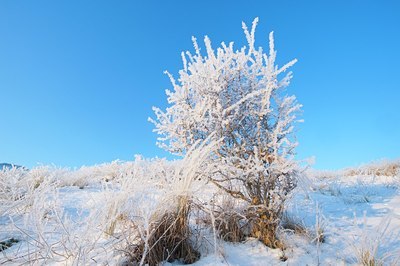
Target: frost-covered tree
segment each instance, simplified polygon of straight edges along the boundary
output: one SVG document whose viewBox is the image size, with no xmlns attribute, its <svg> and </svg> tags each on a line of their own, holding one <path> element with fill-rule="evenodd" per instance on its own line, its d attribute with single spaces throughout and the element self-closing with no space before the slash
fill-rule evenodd
<svg viewBox="0 0 400 266">
<path fill-rule="evenodd" d="M 281 67 L 277 67 L 273 33 L 269 34 L 269 54 L 265 53 L 261 47 L 255 48 L 255 31 L 258 18 L 253 21 L 251 31 L 242 23 L 248 45 L 236 51 L 232 42 L 228 44 L 221 43 L 221 47 L 214 50 L 208 37 L 204 38 L 206 52 L 203 56 L 196 40 L 193 36 L 195 54 L 188 52 L 182 53 L 183 69 L 179 71 L 179 77 L 176 81 L 173 76 L 167 72 L 173 86 L 173 91 L 167 90 L 169 107 L 164 111 L 154 107 L 157 120 L 150 119 L 155 125 L 155 131 L 160 135 L 158 145 L 174 154 L 183 155 L 199 140 L 204 140 L 213 133 L 215 138 L 222 140 L 214 152 L 213 160 L 208 163 L 215 163 L 215 170 L 210 176 L 210 180 L 233 197 L 239 198 L 249 203 L 249 218 L 256 219 L 251 228 L 252 235 L 257 236 L 270 246 L 277 245 L 264 239 L 265 232 L 259 232 L 268 224 L 274 235 L 286 195 L 295 185 L 295 170 L 296 164 L 293 158 L 295 148 L 297 144 L 293 136 L 295 123 L 299 121 L 296 116 L 302 106 L 297 103 L 295 96 L 286 96 L 284 89 L 289 85 L 292 75 L 291 71 L 282 77 L 279 77 L 298 60 L 293 60 Z"/>
</svg>

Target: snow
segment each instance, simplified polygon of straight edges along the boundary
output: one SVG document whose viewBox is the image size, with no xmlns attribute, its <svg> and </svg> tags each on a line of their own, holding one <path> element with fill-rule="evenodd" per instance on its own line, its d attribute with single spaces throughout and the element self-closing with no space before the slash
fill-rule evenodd
<svg viewBox="0 0 400 266">
<path fill-rule="evenodd" d="M 30 264 L 71 265 L 123 264 L 125 256 L 122 251 L 133 235 L 134 229 L 126 224 L 117 224 L 112 235 L 106 235 L 113 221 L 119 221 L 122 213 L 128 215 L 132 221 L 143 221 L 157 210 L 171 190 L 170 186 L 176 182 L 167 178 L 180 163 L 161 160 L 146 160 L 139 158 L 133 162 L 114 163 L 72 171 L 56 169 L 32 169 L 33 175 L 29 175 L 29 171 L 23 169 L 3 170 L 1 178 L 3 188 L 7 180 L 14 185 L 16 191 L 25 190 L 27 197 L 7 201 L 6 189 L 1 191 L 0 228 L 0 242 L 13 238 L 20 241 L 0 252 L 0 263 L 10 265 Z M 244 243 L 228 243 L 213 237 L 212 229 L 203 227 L 201 259 L 193 264 L 198 266 L 213 265 L 359 265 L 359 255 L 367 250 L 386 265 L 400 265 L 400 176 L 346 175 L 344 171 L 332 172 L 328 175 L 309 171 L 292 194 L 291 198 L 286 202 L 286 215 L 307 228 L 307 234 L 297 234 L 289 230 L 282 230 L 280 236 L 286 245 L 286 250 L 270 249 L 255 239 L 249 237 Z M 205 184 L 196 187 L 192 195 L 203 202 L 208 202 L 217 191 L 216 187 Z M 36 178 L 42 174 L 43 187 L 32 188 L 27 185 L 28 178 Z M 75 186 L 67 183 L 68 178 L 77 182 L 78 177 L 84 179 L 86 186 Z M 319 227 L 322 231 L 325 239 L 322 243 L 314 240 Z M 181 265 L 175 261 L 164 265 Z M 105 176 L 115 176 L 105 182 Z"/>
</svg>

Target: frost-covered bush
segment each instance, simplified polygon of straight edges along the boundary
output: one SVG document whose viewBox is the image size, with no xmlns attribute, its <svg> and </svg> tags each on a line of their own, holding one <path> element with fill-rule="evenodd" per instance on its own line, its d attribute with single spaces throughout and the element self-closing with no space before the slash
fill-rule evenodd
<svg viewBox="0 0 400 266">
<path fill-rule="evenodd" d="M 216 139 L 223 139 L 214 151 L 211 162 L 216 167 L 209 177 L 212 182 L 235 198 L 239 198 L 249 203 L 248 217 L 253 221 L 252 235 L 257 236 L 270 246 L 277 246 L 262 237 L 268 232 L 262 232 L 267 226 L 270 236 L 274 235 L 286 196 L 295 187 L 296 164 L 293 158 L 296 142 L 293 135 L 294 125 L 298 121 L 296 116 L 302 106 L 296 102 L 295 96 L 287 96 L 284 90 L 289 84 L 293 73 L 289 72 L 282 78 L 278 77 L 297 61 L 293 60 L 281 67 L 276 64 L 276 54 L 272 31 L 269 36 L 269 54 L 265 53 L 261 47 L 255 48 L 255 31 L 258 20 L 256 17 L 250 31 L 243 22 L 243 27 L 248 46 L 235 51 L 232 42 L 227 45 L 223 43 L 215 51 L 208 36 L 204 40 L 206 51 L 204 56 L 195 38 L 193 38 L 195 54 L 188 52 L 182 53 L 183 69 L 179 71 L 179 77 L 177 81 L 167 72 L 173 86 L 173 91 L 166 90 L 170 106 L 164 111 L 155 107 L 156 120 L 150 119 L 155 125 L 155 131 L 160 135 L 158 145 L 174 154 L 183 155 L 199 140 L 206 140 L 212 133 Z"/>
</svg>

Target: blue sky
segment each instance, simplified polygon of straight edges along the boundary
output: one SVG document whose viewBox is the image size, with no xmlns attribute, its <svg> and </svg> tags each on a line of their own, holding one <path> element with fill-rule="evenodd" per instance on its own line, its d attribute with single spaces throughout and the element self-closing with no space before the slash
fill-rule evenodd
<svg viewBox="0 0 400 266">
<path fill-rule="evenodd" d="M 96 164 L 117 159 L 131 160 L 135 154 L 142 154 L 146 157 L 164 157 L 168 154 L 155 146 L 156 137 L 147 118 L 152 115 L 151 106 L 166 107 L 164 90 L 170 88 L 169 80 L 162 72 L 168 70 L 175 75 L 181 67 L 180 51 L 192 50 L 191 35 L 201 40 L 207 34 L 215 46 L 224 41 L 234 41 L 237 48 L 245 42 L 241 27 L 242 20 L 249 24 L 257 15 L 260 19 L 255 44 L 267 47 L 268 33 L 274 30 L 279 64 L 294 58 L 300 60 L 292 69 L 295 75 L 287 92 L 295 94 L 303 105 L 303 117 L 305 122 L 298 127 L 298 159 L 316 156 L 315 168 L 332 169 L 355 165 L 383 158 L 400 158 L 400 65 L 400 4 L 396 1 L 219 1 L 21 1 L 2 0 L 0 6 L 0 162 L 9 162 L 32 167 L 39 163 L 73 167 Z"/>
</svg>

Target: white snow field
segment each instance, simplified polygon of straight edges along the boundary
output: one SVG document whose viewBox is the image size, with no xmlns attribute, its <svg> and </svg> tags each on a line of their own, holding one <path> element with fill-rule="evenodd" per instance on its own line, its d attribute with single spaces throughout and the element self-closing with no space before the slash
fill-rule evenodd
<svg viewBox="0 0 400 266">
<path fill-rule="evenodd" d="M 0 265 L 137 265 L 129 260 L 130 252 L 134 252 L 135 243 L 144 235 L 155 214 L 174 206 L 170 201 L 175 192 L 184 187 L 177 171 L 182 169 L 180 161 L 170 162 L 160 159 L 148 160 L 138 157 L 132 162 L 117 162 L 79 169 L 75 171 L 44 166 L 31 169 L 6 169 L 0 172 Z M 191 184 L 190 196 L 194 203 L 204 207 L 197 210 L 192 208 L 190 225 L 194 233 L 193 244 L 201 252 L 201 258 L 192 265 L 400 265 L 400 177 L 398 169 L 385 172 L 375 170 L 391 164 L 383 162 L 376 169 L 370 165 L 363 168 L 333 172 L 305 171 L 287 204 L 285 217 L 279 237 L 285 244 L 286 250 L 270 249 L 255 239 L 249 237 L 244 243 L 231 243 L 220 240 L 213 229 L 213 220 L 204 221 L 207 212 L 224 197 L 223 193 L 204 180 L 198 180 Z M 164 262 L 165 265 L 182 265 L 180 261 Z M 236 201 L 230 201 L 232 207 Z"/>
</svg>

